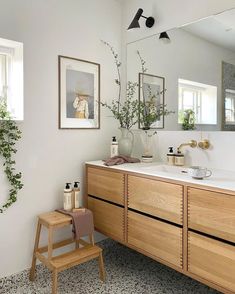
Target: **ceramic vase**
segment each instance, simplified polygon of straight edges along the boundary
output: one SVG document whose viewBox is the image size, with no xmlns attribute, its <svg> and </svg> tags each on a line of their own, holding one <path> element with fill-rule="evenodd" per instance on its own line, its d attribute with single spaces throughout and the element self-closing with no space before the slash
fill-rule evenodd
<svg viewBox="0 0 235 294">
<path fill-rule="evenodd" d="M 119 155 L 127 156 L 131 156 L 132 151 L 133 147 L 134 136 L 133 133 L 129 130 L 125 128 L 120 128 L 121 133 L 121 137 L 118 141 L 118 149 Z"/>
</svg>

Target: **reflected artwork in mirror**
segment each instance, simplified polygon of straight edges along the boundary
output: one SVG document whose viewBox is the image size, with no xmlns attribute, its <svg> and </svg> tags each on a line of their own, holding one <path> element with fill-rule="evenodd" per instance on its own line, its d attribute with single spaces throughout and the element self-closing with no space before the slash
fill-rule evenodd
<svg viewBox="0 0 235 294">
<path fill-rule="evenodd" d="M 151 128 L 162 128 L 165 130 L 197 130 L 218 131 L 222 130 L 235 131 L 235 9 L 234 9 L 209 17 L 187 25 L 167 31 L 169 38 L 169 42 L 162 42 L 158 35 L 153 35 L 137 41 L 127 44 L 127 80 L 137 82 L 139 78 L 139 74 L 142 73 L 137 51 L 145 61 L 145 65 L 147 73 L 142 74 L 151 77 L 164 77 L 165 82 L 163 100 L 169 110 L 174 111 L 171 115 L 163 117 L 155 123 L 151 125 Z M 141 79 L 139 80 L 140 94 L 140 100 L 143 85 Z M 189 119 L 191 123 L 184 123 Z M 145 84 L 151 84 L 151 81 Z"/>
<path fill-rule="evenodd" d="M 164 101 L 165 83 L 165 78 L 144 73 L 139 73 L 139 102 L 143 104 L 143 112 L 139 121 L 139 128 L 149 129 L 150 128 L 164 128 L 164 115 L 160 115 L 160 111 L 164 108 Z"/>
</svg>

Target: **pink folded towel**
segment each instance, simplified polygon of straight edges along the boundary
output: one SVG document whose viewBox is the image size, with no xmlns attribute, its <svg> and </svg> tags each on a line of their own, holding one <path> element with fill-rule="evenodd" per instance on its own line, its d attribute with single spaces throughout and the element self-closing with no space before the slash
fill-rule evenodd
<svg viewBox="0 0 235 294">
<path fill-rule="evenodd" d="M 69 215 L 72 217 L 72 222 L 73 228 L 72 230 L 74 234 L 74 237 L 78 240 L 82 237 L 87 236 L 93 233 L 94 231 L 93 215 L 91 211 L 87 209 L 85 209 L 85 212 L 81 211 L 71 212 L 73 211 L 67 211 L 63 209 L 59 209 L 55 211 L 57 211 L 64 214 Z"/>
<path fill-rule="evenodd" d="M 117 155 L 119 156 L 115 156 L 106 160 L 104 160 L 104 165 L 108 166 L 124 164 L 125 163 L 136 163 L 140 162 L 140 160 L 136 158 L 134 158 L 127 156 Z"/>
</svg>

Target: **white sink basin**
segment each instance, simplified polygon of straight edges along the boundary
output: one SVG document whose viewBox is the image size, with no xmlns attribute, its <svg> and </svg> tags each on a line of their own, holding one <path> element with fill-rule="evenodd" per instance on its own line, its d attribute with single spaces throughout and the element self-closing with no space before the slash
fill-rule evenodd
<svg viewBox="0 0 235 294">
<path fill-rule="evenodd" d="M 187 169 L 186 167 L 176 166 L 171 166 L 164 164 L 160 165 L 158 165 L 144 166 L 140 168 L 143 169 L 149 172 L 161 172 L 173 174 L 188 174 Z"/>
</svg>

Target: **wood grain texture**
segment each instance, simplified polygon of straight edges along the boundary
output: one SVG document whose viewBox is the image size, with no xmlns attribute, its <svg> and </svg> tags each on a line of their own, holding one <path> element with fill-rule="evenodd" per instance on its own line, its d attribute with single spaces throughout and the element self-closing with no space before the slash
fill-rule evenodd
<svg viewBox="0 0 235 294">
<path fill-rule="evenodd" d="M 223 287 L 235 293 L 235 247 L 216 240 L 211 239 L 189 231 L 188 259 L 188 270 L 192 273 L 204 278 L 205 279 Z"/>
<path fill-rule="evenodd" d="M 95 199 L 91 197 L 88 197 L 88 208 L 93 212 L 94 222 L 95 228 L 96 228 L 109 236 L 111 236 L 115 237 L 115 239 L 124 241 L 124 208 L 119 207 L 105 202 L 104 201 Z"/>
<path fill-rule="evenodd" d="M 88 167 L 88 187 L 87 192 L 88 190 L 88 195 L 96 196 L 103 199 L 111 201 L 118 204 L 124 205 L 124 174 L 102 169 L 96 168 Z"/>
<path fill-rule="evenodd" d="M 235 197 L 227 194 L 220 193 L 209 191 L 201 190 L 203 189 L 188 188 L 188 212 L 189 216 L 188 223 L 190 228 L 233 242 L 235 242 Z"/>
<path fill-rule="evenodd" d="M 186 272 L 187 271 L 188 265 L 188 259 L 187 261 L 188 253 L 188 204 L 187 189 L 188 188 L 184 187 L 183 205 L 183 238 L 182 242 L 183 246 L 183 268 Z"/>
<path fill-rule="evenodd" d="M 182 229 L 177 227 L 139 214 L 128 210 L 128 243 L 166 261 L 178 267 L 182 268 Z"/>
<path fill-rule="evenodd" d="M 183 186 L 151 179 L 134 176 L 128 176 L 128 203 L 129 207 L 149 214 L 179 224 L 183 224 Z"/>
<path fill-rule="evenodd" d="M 38 216 L 40 223 L 49 228 L 49 226 L 53 226 L 53 228 L 61 227 L 66 226 L 72 223 L 72 217 L 56 211 L 52 211 L 52 212 L 45 213 Z"/>
<path fill-rule="evenodd" d="M 77 265 L 99 257 L 99 255 L 102 251 L 102 249 L 97 246 L 90 245 L 85 247 L 76 249 L 72 251 L 68 252 L 52 258 L 50 262 L 53 268 L 57 270 L 59 272 L 67 269 Z"/>
</svg>

